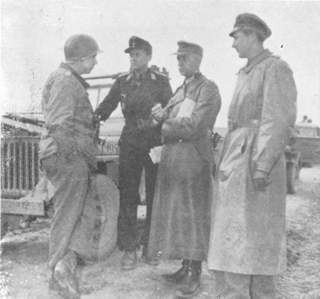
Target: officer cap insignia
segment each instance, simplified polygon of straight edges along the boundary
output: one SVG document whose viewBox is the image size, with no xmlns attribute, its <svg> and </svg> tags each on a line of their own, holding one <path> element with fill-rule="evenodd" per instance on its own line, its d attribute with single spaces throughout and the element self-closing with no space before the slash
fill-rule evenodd
<svg viewBox="0 0 320 299">
<path fill-rule="evenodd" d="M 123 52 L 128 53 L 135 49 L 139 49 L 143 50 L 149 55 L 153 54 L 152 53 L 152 48 L 151 44 L 147 41 L 141 38 L 136 36 L 132 36 L 129 40 L 129 47 Z"/>
</svg>

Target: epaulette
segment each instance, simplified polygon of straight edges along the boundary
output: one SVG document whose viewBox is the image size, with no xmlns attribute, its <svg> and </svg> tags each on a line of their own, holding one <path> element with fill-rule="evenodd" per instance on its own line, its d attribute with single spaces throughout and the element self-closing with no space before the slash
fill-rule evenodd
<svg viewBox="0 0 320 299">
<path fill-rule="evenodd" d="M 156 80 L 156 77 L 153 78 L 153 75 L 157 75 L 161 77 L 169 79 L 168 77 L 169 76 L 161 72 L 153 70 L 151 70 L 151 78 L 154 80 Z"/>
<path fill-rule="evenodd" d="M 131 73 L 129 72 L 123 72 L 125 73 L 120 73 L 118 76 L 120 77 L 125 76 Z"/>
<path fill-rule="evenodd" d="M 269 56 L 276 59 L 281 59 L 280 55 L 278 55 L 271 53 L 273 54 Z"/>
<path fill-rule="evenodd" d="M 129 75 L 131 73 L 129 72 L 125 72 L 120 74 L 119 73 L 118 78 L 121 78 Z"/>
<path fill-rule="evenodd" d="M 61 81 L 70 82 L 70 80 L 73 80 L 72 72 L 70 70 L 64 69 L 58 73 L 55 73 L 54 78 L 55 81 L 56 79 L 56 82 Z"/>
</svg>

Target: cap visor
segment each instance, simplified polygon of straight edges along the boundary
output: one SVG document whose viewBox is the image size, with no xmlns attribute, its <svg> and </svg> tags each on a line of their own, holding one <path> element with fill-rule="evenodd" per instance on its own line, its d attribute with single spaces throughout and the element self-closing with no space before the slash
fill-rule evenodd
<svg viewBox="0 0 320 299">
<path fill-rule="evenodd" d="M 126 49 L 123 51 L 126 53 L 130 53 L 133 48 L 130 47 Z"/>
<path fill-rule="evenodd" d="M 181 55 L 185 55 L 189 53 L 187 52 L 180 51 L 172 53 L 172 55 L 178 55 L 176 56 Z"/>
<path fill-rule="evenodd" d="M 233 37 L 235 33 L 239 31 L 241 29 L 239 28 L 234 28 L 229 34 L 230 37 Z"/>
</svg>

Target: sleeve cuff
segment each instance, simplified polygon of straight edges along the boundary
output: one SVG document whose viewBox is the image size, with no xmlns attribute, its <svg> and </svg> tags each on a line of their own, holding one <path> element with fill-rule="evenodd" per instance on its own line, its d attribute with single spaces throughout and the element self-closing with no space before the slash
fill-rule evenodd
<svg viewBox="0 0 320 299">
<path fill-rule="evenodd" d="M 256 168 L 256 171 L 258 171 L 268 174 L 270 170 L 268 166 L 264 164 L 258 164 Z"/>
</svg>

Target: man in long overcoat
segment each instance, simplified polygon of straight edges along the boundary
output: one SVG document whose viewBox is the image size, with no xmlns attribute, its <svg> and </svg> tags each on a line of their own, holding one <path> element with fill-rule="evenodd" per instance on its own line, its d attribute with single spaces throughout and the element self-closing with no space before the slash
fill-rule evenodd
<svg viewBox="0 0 320 299">
<path fill-rule="evenodd" d="M 272 34 L 267 24 L 256 15 L 246 13 L 238 16 L 230 36 L 234 38 L 233 46 L 241 58 L 247 58 L 248 64 L 238 72 L 238 81 L 228 115 L 228 132 L 225 138 L 217 173 L 218 195 L 212 209 L 212 219 L 210 245 L 208 260 L 209 269 L 215 270 L 218 298 L 275 298 L 273 277 L 286 269 L 285 203 L 286 197 L 286 165 L 284 151 L 289 138 L 290 128 L 294 125 L 296 117 L 296 89 L 292 72 L 287 63 L 263 47 L 263 41 Z"/>
<path fill-rule="evenodd" d="M 182 266 L 176 273 L 164 275 L 166 280 L 180 285 L 177 291 L 179 296 L 192 296 L 198 291 L 200 284 L 201 262 L 207 258 L 210 226 L 210 207 L 212 199 L 212 168 L 213 154 L 210 139 L 210 132 L 213 128 L 221 103 L 219 92 L 215 83 L 209 80 L 200 73 L 199 69 L 203 53 L 203 48 L 196 44 L 180 41 L 177 55 L 179 71 L 185 78 L 184 83 L 178 88 L 165 109 L 157 107 L 153 108 L 153 115 L 162 125 L 162 139 L 164 144 L 162 150 L 153 208 L 149 248 L 148 252 L 150 256 L 160 255 L 164 258 L 182 259 Z"/>
<path fill-rule="evenodd" d="M 139 246 L 137 223 L 137 207 L 140 201 L 139 192 L 140 180 L 143 168 L 145 169 L 146 195 L 147 212 L 145 229 L 142 237 L 143 251 L 143 256 L 148 263 L 155 263 L 157 259 L 151 260 L 146 259 L 146 252 L 150 227 L 152 205 L 157 169 L 157 165 L 153 164 L 148 154 L 151 148 L 160 144 L 160 127 L 151 122 L 151 109 L 155 104 L 166 105 L 172 94 L 171 88 L 167 76 L 148 67 L 150 61 L 152 57 L 152 47 L 149 42 L 133 35 L 129 40 L 129 47 L 124 51 L 130 55 L 131 71 L 119 76 L 103 101 L 95 112 L 101 120 L 107 120 L 120 102 L 125 121 L 125 125 L 122 131 L 119 142 L 120 151 L 119 158 L 119 173 L 120 209 L 118 227 L 118 246 L 124 253 L 121 262 L 121 269 L 126 270 L 133 270 L 137 264 L 137 257 L 136 250 Z"/>
</svg>

